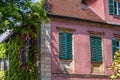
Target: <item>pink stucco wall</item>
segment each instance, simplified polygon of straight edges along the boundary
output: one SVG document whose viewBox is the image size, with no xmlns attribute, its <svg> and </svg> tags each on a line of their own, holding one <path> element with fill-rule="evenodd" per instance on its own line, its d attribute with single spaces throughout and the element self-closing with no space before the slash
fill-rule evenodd
<svg viewBox="0 0 120 80">
<path fill-rule="evenodd" d="M 74 45 L 73 51 L 74 56 L 73 57 L 75 66 L 74 64 L 74 70 L 75 70 L 74 74 L 90 74 L 91 70 L 90 53 L 90 41 L 89 37 L 90 37 L 87 31 L 90 30 L 88 31 L 93 31 L 104 32 L 105 34 L 102 39 L 103 58 L 105 71 L 105 75 L 107 75 L 111 74 L 110 71 L 107 70 L 107 67 L 111 65 L 112 59 L 112 54 L 111 39 L 113 38 L 113 34 L 116 33 L 116 34 L 120 34 L 120 31 L 106 28 L 102 28 L 94 26 L 90 26 L 82 25 L 78 23 L 74 23 L 71 21 L 66 22 L 62 20 L 58 20 L 52 19 L 51 22 L 51 49 L 52 63 L 51 67 L 52 71 L 52 73 L 58 73 L 59 71 L 59 67 L 58 69 L 59 64 L 58 51 L 58 30 L 57 32 L 56 27 L 71 28 L 76 29 L 76 30 L 73 34 L 73 47 Z M 51 80 L 69 80 L 64 78 L 63 79 L 59 77 L 53 77 L 53 79 Z M 87 80 L 98 80 L 96 79 L 84 79 Z M 73 79 L 76 80 L 84 80 L 79 78 L 80 79 Z M 100 79 L 103 80 L 105 79 Z"/>
<path fill-rule="evenodd" d="M 89 7 L 100 17 L 104 20 L 109 23 L 116 24 L 120 24 L 120 17 L 115 17 L 115 15 L 111 15 L 109 14 L 108 5 L 108 0 L 90 0 L 92 1 L 88 3 Z"/>
<path fill-rule="evenodd" d="M 100 17 L 104 20 L 105 18 L 104 3 L 105 0 L 91 0 L 88 4 L 91 9 Z"/>
<path fill-rule="evenodd" d="M 84 78 L 78 78 L 80 77 L 76 78 L 68 77 L 69 78 L 65 77 L 55 77 L 51 79 L 54 80 L 110 80 L 108 79 L 100 79 L 96 78 L 92 79 L 93 78 L 86 78 L 88 79 Z"/>
</svg>

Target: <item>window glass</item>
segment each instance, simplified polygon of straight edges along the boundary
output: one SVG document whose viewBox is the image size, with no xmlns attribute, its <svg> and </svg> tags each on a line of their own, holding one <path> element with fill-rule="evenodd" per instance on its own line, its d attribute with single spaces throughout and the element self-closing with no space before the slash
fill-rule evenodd
<svg viewBox="0 0 120 80">
<path fill-rule="evenodd" d="M 8 65 L 8 59 L 7 59 L 3 58 L 5 59 L 0 59 L 0 70 L 5 71 L 3 70 L 7 70 L 9 66 Z"/>
<path fill-rule="evenodd" d="M 120 11 L 119 9 L 118 14 L 120 17 Z"/>
<path fill-rule="evenodd" d="M 117 43 L 117 49 L 120 49 L 120 41 L 117 41 L 116 45 Z"/>
<path fill-rule="evenodd" d="M 118 7 L 120 10 L 120 2 L 118 2 Z"/>
<path fill-rule="evenodd" d="M 22 47 L 20 53 L 20 59 L 22 64 L 25 63 L 26 63 L 25 52 L 24 47 Z"/>
</svg>

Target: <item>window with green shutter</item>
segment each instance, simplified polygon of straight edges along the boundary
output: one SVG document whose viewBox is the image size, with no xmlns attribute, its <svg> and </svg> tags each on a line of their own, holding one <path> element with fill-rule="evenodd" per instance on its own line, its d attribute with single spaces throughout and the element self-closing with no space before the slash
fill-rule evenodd
<svg viewBox="0 0 120 80">
<path fill-rule="evenodd" d="M 102 62 L 102 41 L 100 40 L 103 40 L 99 37 L 96 37 L 90 36 L 90 44 L 91 58 L 91 62 Z"/>
<path fill-rule="evenodd" d="M 71 60 L 72 58 L 72 34 L 64 32 L 59 32 L 59 58 L 62 59 L 66 59 Z"/>
<path fill-rule="evenodd" d="M 120 16 L 120 2 L 113 0 L 108 0 L 108 2 L 109 14 L 114 15 L 114 14 L 118 16 Z"/>
<path fill-rule="evenodd" d="M 117 41 L 114 37 L 112 40 L 112 59 L 114 57 L 114 53 L 118 50 L 120 49 L 120 41 Z"/>
</svg>

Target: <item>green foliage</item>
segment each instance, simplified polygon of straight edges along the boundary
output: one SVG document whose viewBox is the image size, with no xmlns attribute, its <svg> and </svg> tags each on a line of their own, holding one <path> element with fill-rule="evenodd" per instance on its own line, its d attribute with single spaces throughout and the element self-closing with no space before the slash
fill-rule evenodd
<svg viewBox="0 0 120 80">
<path fill-rule="evenodd" d="M 2 58 L 6 58 L 6 54 L 7 46 L 5 45 L 8 45 L 4 42 L 5 43 L 0 44 L 0 60 Z"/>
<path fill-rule="evenodd" d="M 19 36 L 21 35 L 15 35 L 17 36 L 13 36 L 9 39 L 8 43 L 7 41 L 6 43 L 8 47 L 7 52 L 8 50 L 8 54 L 6 55 L 9 55 L 9 70 L 6 71 L 4 75 L 4 80 L 19 80 L 17 79 L 24 80 L 37 80 L 38 76 L 39 77 L 36 69 L 36 65 L 33 61 L 33 57 L 35 56 L 36 51 L 36 47 L 34 47 L 32 46 L 30 51 L 28 52 L 29 58 L 29 59 L 26 65 L 28 66 L 24 69 L 23 67 L 22 69 L 22 65 L 20 61 L 20 50 L 25 43 L 23 40 L 21 40 Z"/>
<path fill-rule="evenodd" d="M 4 80 L 4 71 L 0 71 L 0 80 Z"/>
<path fill-rule="evenodd" d="M 111 80 L 114 80 L 116 78 L 120 78 L 120 50 L 118 51 L 116 51 L 114 57 L 114 59 L 112 64 L 109 68 L 111 71 L 112 69 L 113 75 L 111 76 Z"/>
<path fill-rule="evenodd" d="M 43 20 L 47 21 L 47 14 L 44 8 L 44 0 L 40 0 L 40 2 L 34 3 L 30 1 L 32 0 L 0 0 L 0 28 L 5 29 L 3 30 L 9 29 L 13 29 L 15 33 L 16 32 L 17 32 L 21 31 L 25 33 L 25 30 L 29 28 L 29 27 L 33 25 L 38 28 L 38 27 L 42 20 L 43 22 Z"/>
</svg>

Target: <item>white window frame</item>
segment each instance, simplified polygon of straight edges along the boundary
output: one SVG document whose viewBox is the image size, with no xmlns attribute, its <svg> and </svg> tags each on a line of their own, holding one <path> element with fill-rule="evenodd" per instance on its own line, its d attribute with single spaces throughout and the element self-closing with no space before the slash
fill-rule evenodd
<svg viewBox="0 0 120 80">
<path fill-rule="evenodd" d="M 120 51 L 120 41 L 117 41 L 118 43 L 117 49 L 119 49 Z"/>
<path fill-rule="evenodd" d="M 0 60 L 0 71 L 3 71 L 8 70 L 9 66 L 9 61 L 6 57 L 6 60 L 4 58 Z M 5 65 L 4 60 L 6 61 L 6 70 L 4 67 L 5 67 L 4 63 Z"/>
<path fill-rule="evenodd" d="M 116 14 L 120 16 L 120 12 L 119 14 L 120 8 L 119 9 L 120 2 L 116 2 Z"/>
</svg>

